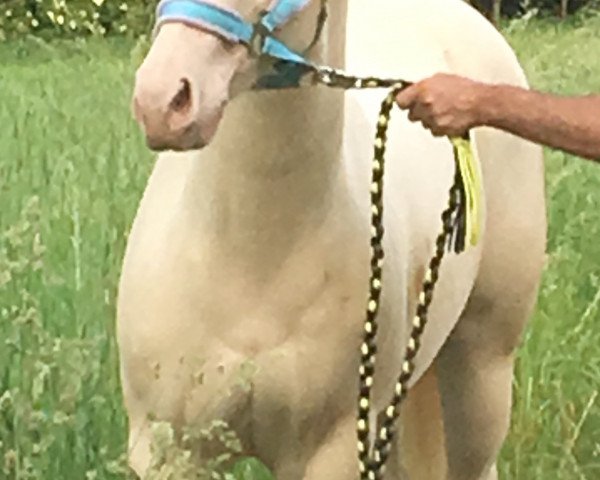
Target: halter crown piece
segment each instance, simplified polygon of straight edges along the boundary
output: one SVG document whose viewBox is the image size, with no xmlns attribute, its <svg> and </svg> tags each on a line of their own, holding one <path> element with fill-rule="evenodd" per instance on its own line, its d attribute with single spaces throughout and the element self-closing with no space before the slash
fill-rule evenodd
<svg viewBox="0 0 600 480">
<path fill-rule="evenodd" d="M 314 65 L 301 54 L 291 49 L 274 36 L 275 31 L 309 4 L 311 0 L 274 0 L 269 9 L 261 14 L 256 24 L 246 21 L 237 13 L 206 1 L 194 0 L 162 0 L 158 6 L 155 34 L 160 26 L 168 22 L 185 23 L 208 31 L 230 42 L 244 44 L 253 56 L 270 58 L 273 62 L 271 71 L 259 78 L 253 89 L 299 88 L 307 83 L 311 85 L 321 84 L 329 87 L 347 89 L 390 88 L 391 90 L 382 102 L 374 147 L 371 190 L 371 273 L 359 373 L 359 392 L 357 430 L 360 480 L 382 480 L 394 435 L 394 424 L 398 417 L 400 404 L 407 394 L 408 383 L 414 372 L 414 360 L 419 350 L 442 260 L 446 250 L 451 250 L 458 254 L 478 243 L 480 235 L 481 180 L 478 161 L 467 134 L 462 138 L 451 138 L 455 163 L 454 182 L 450 189 L 448 205 L 441 215 L 443 227 L 435 242 L 435 252 L 426 271 L 402 367 L 388 407 L 382 412 L 383 420 L 373 446 L 369 440 L 371 403 L 370 396 L 375 369 L 377 320 L 382 289 L 383 240 L 383 184 L 388 126 L 396 95 L 411 84 L 403 80 L 372 77 L 355 77 L 329 67 Z M 326 18 L 326 0 L 321 0 L 321 10 L 314 38 L 308 49 L 317 41 Z"/>
</svg>

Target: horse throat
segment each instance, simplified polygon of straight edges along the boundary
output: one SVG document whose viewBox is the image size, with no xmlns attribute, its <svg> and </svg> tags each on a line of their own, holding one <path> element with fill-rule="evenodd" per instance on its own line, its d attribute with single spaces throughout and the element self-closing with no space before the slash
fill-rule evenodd
<svg viewBox="0 0 600 480">
<path fill-rule="evenodd" d="M 247 92 L 234 99 L 227 108 L 219 130 L 211 145 L 199 153 L 192 165 L 184 192 L 184 203 L 189 221 L 198 227 L 200 235 L 225 252 L 231 258 L 241 258 L 250 262 L 264 262 L 266 250 L 284 255 L 310 231 L 318 229 L 342 190 L 341 160 L 344 120 L 344 93 L 323 87 L 294 90 Z M 344 7 L 330 15 L 323 39 L 315 48 L 314 58 L 342 68 L 345 50 L 344 19 L 339 17 L 346 12 Z"/>
</svg>

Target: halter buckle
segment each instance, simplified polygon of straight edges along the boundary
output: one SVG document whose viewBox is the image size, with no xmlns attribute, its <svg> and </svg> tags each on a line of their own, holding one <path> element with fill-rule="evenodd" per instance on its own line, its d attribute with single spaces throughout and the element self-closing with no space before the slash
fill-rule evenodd
<svg viewBox="0 0 600 480">
<path fill-rule="evenodd" d="M 257 58 L 263 55 L 266 40 L 272 33 L 267 26 L 263 23 L 263 19 L 270 13 L 266 10 L 262 10 L 259 14 L 259 18 L 253 25 L 252 35 L 249 42 L 249 50 L 250 56 Z"/>
</svg>

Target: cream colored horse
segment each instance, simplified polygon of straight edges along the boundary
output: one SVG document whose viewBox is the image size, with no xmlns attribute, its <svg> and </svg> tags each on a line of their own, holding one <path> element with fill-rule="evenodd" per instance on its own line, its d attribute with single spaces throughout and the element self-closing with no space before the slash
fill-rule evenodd
<svg viewBox="0 0 600 480">
<path fill-rule="evenodd" d="M 134 109 L 151 147 L 161 152 L 131 231 L 122 273 L 118 309 L 118 335 L 124 396 L 130 422 L 130 464 L 141 477 L 150 462 L 148 416 L 172 422 L 175 427 L 222 417 L 238 432 L 246 452 L 257 455 L 282 480 L 348 480 L 358 478 L 355 424 L 359 354 L 369 276 L 369 184 L 374 126 L 383 91 L 340 92 L 321 87 L 281 92 L 248 92 L 246 87 L 257 76 L 255 62 L 242 46 L 229 45 L 207 32 L 175 22 L 162 27 L 136 77 Z M 460 256 L 448 255 L 444 261 L 415 374 L 386 476 L 387 480 L 489 480 L 497 478 L 495 460 L 509 427 L 513 354 L 534 305 L 544 259 L 546 226 L 541 148 L 499 131 L 476 129 L 474 137 L 482 164 L 485 191 L 484 235 L 481 243 Z M 526 85 L 526 79 L 509 45 L 487 21 L 461 0 L 353 0 L 330 0 L 330 16 L 322 39 L 310 55 L 313 60 L 357 73 L 418 79 L 438 71 L 455 72 L 486 81 Z M 397 375 L 425 266 L 430 257 L 453 176 L 452 153 L 447 139 L 435 138 L 397 111 L 391 125 L 385 200 L 386 258 L 374 406 L 378 410 L 387 403 Z M 298 50 L 312 38 L 320 2 L 314 1 L 281 32 L 281 38 Z M 253 19 L 270 0 L 213 0 Z M 250 359 L 256 367 L 249 392 L 235 387 L 239 366 Z"/>
</svg>

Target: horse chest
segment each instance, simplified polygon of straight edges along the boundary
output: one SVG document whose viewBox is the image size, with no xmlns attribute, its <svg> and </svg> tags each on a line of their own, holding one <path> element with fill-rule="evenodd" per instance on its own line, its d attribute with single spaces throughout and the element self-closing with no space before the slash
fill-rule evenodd
<svg viewBox="0 0 600 480">
<path fill-rule="evenodd" d="M 366 262 L 343 262 L 344 252 L 335 253 L 325 248 L 313 249 L 312 258 L 305 251 L 291 255 L 267 275 L 250 274 L 226 257 L 189 251 L 184 248 L 164 248 L 160 257 L 154 256 L 151 269 L 136 268 L 136 262 L 147 264 L 149 259 L 132 261 L 125 269 L 121 292 L 119 332 L 125 380 L 148 409 L 161 405 L 155 415 L 188 422 L 200 418 L 224 417 L 235 423 L 243 423 L 248 416 L 269 417 L 273 412 L 294 411 L 309 415 L 303 405 L 311 405 L 318 410 L 326 404 L 332 393 L 341 389 L 353 391 L 357 366 L 353 361 L 360 343 L 364 305 L 364 289 L 367 281 Z"/>
</svg>

